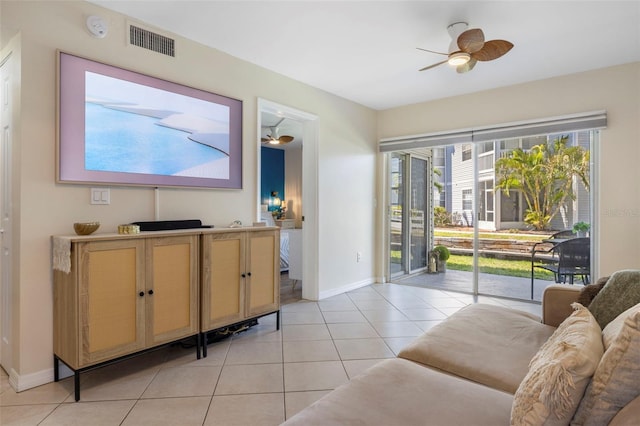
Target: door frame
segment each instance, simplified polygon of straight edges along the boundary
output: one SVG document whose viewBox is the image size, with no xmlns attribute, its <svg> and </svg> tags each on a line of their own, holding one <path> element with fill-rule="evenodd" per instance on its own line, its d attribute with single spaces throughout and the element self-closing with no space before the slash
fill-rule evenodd
<svg viewBox="0 0 640 426">
<path fill-rule="evenodd" d="M 262 112 L 266 112 L 301 122 L 303 127 L 302 174 L 302 205 L 303 217 L 302 240 L 303 253 L 302 274 L 302 298 L 309 300 L 319 300 L 319 255 L 317 242 L 319 240 L 318 203 L 318 160 L 319 116 L 258 97 L 258 105 L 256 143 L 257 160 L 256 169 L 255 217 L 259 220 L 262 200 L 260 196 L 261 180 L 261 146 Z"/>
</svg>

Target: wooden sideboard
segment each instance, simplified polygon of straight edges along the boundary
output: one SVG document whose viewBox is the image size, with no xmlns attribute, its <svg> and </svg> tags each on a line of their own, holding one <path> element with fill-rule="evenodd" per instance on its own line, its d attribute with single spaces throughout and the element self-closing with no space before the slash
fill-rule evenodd
<svg viewBox="0 0 640 426">
<path fill-rule="evenodd" d="M 139 234 L 99 234 L 87 236 L 54 236 L 54 249 L 67 244 L 70 268 L 68 272 L 54 266 L 54 377 L 59 380 L 58 362 L 62 362 L 74 371 L 76 402 L 80 397 L 79 373 L 169 343 L 189 338 L 196 339 L 196 354 L 199 359 L 201 347 L 206 357 L 206 333 L 243 321 L 276 312 L 279 329 L 279 230 L 274 227 L 229 229 L 196 229 L 173 231 L 143 232 Z"/>
</svg>

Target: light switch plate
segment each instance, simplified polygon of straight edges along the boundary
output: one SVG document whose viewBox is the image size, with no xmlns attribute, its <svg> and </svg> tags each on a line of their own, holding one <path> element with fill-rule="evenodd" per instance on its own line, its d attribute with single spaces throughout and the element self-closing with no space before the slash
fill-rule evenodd
<svg viewBox="0 0 640 426">
<path fill-rule="evenodd" d="M 110 204 L 110 188 L 91 188 L 91 193 L 90 204 L 95 205 L 106 205 Z"/>
</svg>

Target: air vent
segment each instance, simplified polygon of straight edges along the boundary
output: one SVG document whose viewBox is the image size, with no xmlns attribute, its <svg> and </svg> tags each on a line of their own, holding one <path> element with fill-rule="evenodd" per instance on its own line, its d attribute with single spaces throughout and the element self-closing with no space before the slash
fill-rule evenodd
<svg viewBox="0 0 640 426">
<path fill-rule="evenodd" d="M 131 24 L 130 29 L 129 40 L 130 44 L 160 53 L 168 56 L 175 57 L 175 40 Z"/>
</svg>

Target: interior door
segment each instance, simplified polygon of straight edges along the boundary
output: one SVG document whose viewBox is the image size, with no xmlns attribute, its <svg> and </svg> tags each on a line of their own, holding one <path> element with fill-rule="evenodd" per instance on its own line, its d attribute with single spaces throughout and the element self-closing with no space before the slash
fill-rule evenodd
<svg viewBox="0 0 640 426">
<path fill-rule="evenodd" d="M 0 364 L 9 374 L 12 367 L 12 343 L 11 322 L 12 313 L 11 262 L 11 227 L 12 223 L 11 210 L 11 170 L 10 166 L 12 139 L 12 101 L 13 97 L 12 86 L 12 74 L 11 69 L 13 62 L 10 56 L 0 64 L 0 127 L 1 131 L 0 138 L 0 299 L 1 303 L 0 310 Z"/>
</svg>

